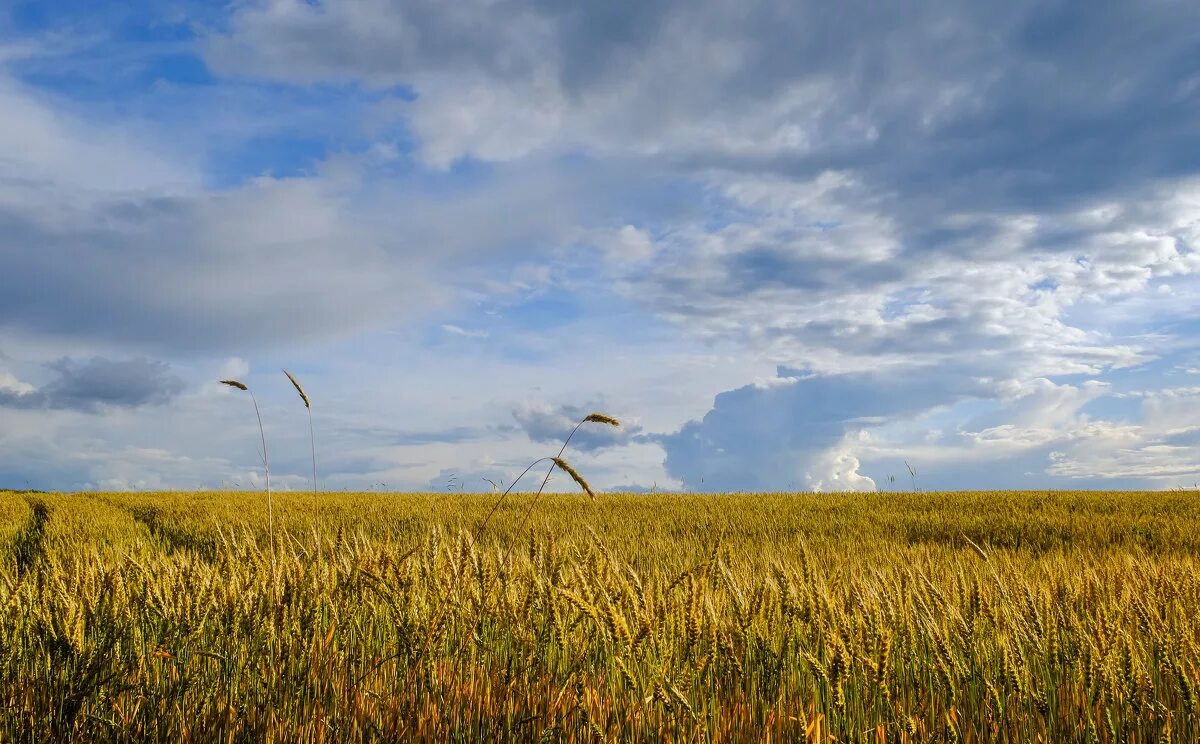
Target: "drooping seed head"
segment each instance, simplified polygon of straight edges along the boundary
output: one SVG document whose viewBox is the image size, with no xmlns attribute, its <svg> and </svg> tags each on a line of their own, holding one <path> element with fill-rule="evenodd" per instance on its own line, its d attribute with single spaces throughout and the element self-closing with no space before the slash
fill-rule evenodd
<svg viewBox="0 0 1200 744">
<path fill-rule="evenodd" d="M 556 466 L 568 474 L 593 500 L 596 499 L 596 494 L 581 474 L 562 458 L 554 457 L 553 461 Z"/>
<path fill-rule="evenodd" d="M 620 422 L 615 418 L 603 413 L 597 412 L 593 412 L 583 419 L 587 422 L 601 423 L 616 427 L 620 427 Z"/>
<path fill-rule="evenodd" d="M 286 369 L 282 370 L 289 380 L 293 385 L 301 398 L 306 408 L 311 408 L 310 400 L 303 388 L 296 378 L 288 371 Z"/>
<path fill-rule="evenodd" d="M 239 389 L 245 391 L 249 389 L 245 384 L 241 382 L 236 380 L 229 379 L 218 381 L 222 384 Z"/>
</svg>

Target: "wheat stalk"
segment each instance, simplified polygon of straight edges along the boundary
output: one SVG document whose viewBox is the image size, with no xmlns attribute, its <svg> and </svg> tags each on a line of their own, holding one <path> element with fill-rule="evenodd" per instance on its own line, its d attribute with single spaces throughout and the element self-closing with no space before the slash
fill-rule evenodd
<svg viewBox="0 0 1200 744">
<path fill-rule="evenodd" d="M 600 423 L 615 427 L 620 427 L 620 422 L 616 418 L 600 412 L 592 412 L 579 421 L 567 436 L 556 458 L 561 458 L 564 453 L 567 446 L 577 431 L 586 423 Z M 551 465 L 538 491 L 539 496 L 547 484 L 550 476 L 553 471 L 554 465 Z M 590 489 L 586 489 L 590 493 Z"/>
<path fill-rule="evenodd" d="M 285 374 L 296 390 L 301 398 L 306 408 L 311 408 L 311 404 L 310 399 L 297 379 L 288 370 L 282 369 L 283 373 Z"/>
<path fill-rule="evenodd" d="M 269 466 L 269 457 L 260 410 L 253 392 L 242 382 L 231 379 L 219 380 L 220 383 L 249 393 L 254 407 L 260 432 L 268 508 L 268 525 L 271 554 L 273 592 L 276 584 L 277 574 L 276 560 L 275 537 L 273 525 L 273 508 Z"/>
<path fill-rule="evenodd" d="M 552 461 L 550 467 L 535 495 L 517 531 L 519 534 L 546 486 L 554 468 L 562 458 L 566 448 L 576 432 L 586 423 L 601 423 L 619 428 L 620 423 L 616 418 L 600 412 L 594 412 L 587 415 L 576 424 L 564 441 L 558 454 L 552 458 L 541 458 L 530 465 L 518 476 L 502 494 L 485 517 L 476 532 L 480 535 L 507 496 L 530 469 L 539 463 L 548 460 Z M 594 499 L 595 493 L 581 476 L 568 465 L 564 470 Z"/>
<path fill-rule="evenodd" d="M 310 434 L 310 444 L 312 459 L 312 481 L 314 494 L 319 490 L 317 475 L 317 462 L 315 450 L 315 438 L 312 419 L 311 400 L 295 376 L 287 370 L 283 368 L 283 372 L 287 377 L 299 395 L 306 409 L 308 415 Z"/>
<path fill-rule="evenodd" d="M 283 372 L 298 393 L 306 409 L 310 433 L 310 444 L 312 463 L 312 485 L 314 497 L 319 491 L 317 472 L 317 461 L 315 449 L 315 437 L 313 425 L 311 400 L 296 377 L 284 368 Z M 320 505 L 318 499 L 313 507 L 316 511 L 314 518 L 319 528 L 320 522 Z M 322 553 L 321 542 L 318 540 L 318 561 L 320 561 Z"/>
</svg>

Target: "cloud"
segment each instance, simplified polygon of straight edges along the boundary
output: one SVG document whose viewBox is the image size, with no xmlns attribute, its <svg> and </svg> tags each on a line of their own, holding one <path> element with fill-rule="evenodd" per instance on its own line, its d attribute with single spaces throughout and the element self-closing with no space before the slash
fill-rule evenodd
<svg viewBox="0 0 1200 744">
<path fill-rule="evenodd" d="M 0 160 L 5 172 L 4 182 L 22 181 L 30 185 L 51 180 L 76 187 L 105 191 L 117 191 L 156 187 L 190 186 L 196 180 L 183 160 L 174 158 L 163 143 L 143 132 L 138 136 L 124 128 L 96 122 L 81 114 L 64 109 L 62 105 L 17 82 L 5 72 L 0 54 L 0 109 L 6 112 L 0 124 Z"/>
<path fill-rule="evenodd" d="M 8 372 L 0 372 L 0 400 L 4 400 L 6 395 L 10 400 L 16 400 L 34 394 L 37 390 L 35 386 L 21 381 L 12 374 Z"/>
<path fill-rule="evenodd" d="M 473 23 L 461 9 L 398 2 L 250 3 L 238 9 L 226 30 L 208 39 L 207 59 L 225 71 L 296 82 L 357 81 L 379 86 L 412 85 L 417 95 L 403 114 L 428 162 L 443 167 L 464 156 L 505 163 L 541 152 L 584 153 L 701 182 L 708 188 L 708 209 L 693 221 L 669 223 L 652 232 L 627 222 L 594 243 L 615 264 L 656 257 L 616 280 L 627 296 L 703 338 L 743 336 L 778 362 L 844 370 L 877 364 L 975 352 L 990 354 L 1002 374 L 1029 376 L 1094 371 L 1142 359 L 1139 347 L 1064 321 L 1065 309 L 1080 299 L 1140 291 L 1156 278 L 1195 271 L 1195 185 L 1165 152 L 1190 151 L 1200 135 L 1178 123 L 1200 111 L 1190 87 L 1200 86 L 1200 73 L 1188 65 L 1191 38 L 1174 30 L 1197 11 L 1165 6 L 1141 12 L 1107 7 L 1081 20 L 1035 3 L 950 8 L 923 2 L 892 13 L 862 4 L 827 10 L 817 3 L 660 2 L 609 10 L 552 8 L 539 3 L 479 4 L 469 18 L 504 13 L 504 23 Z M 1095 50 L 1129 50 L 1119 58 Z"/>
<path fill-rule="evenodd" d="M 1089 380 L 1079 384 L 1055 383 L 1044 379 L 1018 385 L 1003 383 L 994 398 L 970 400 L 903 422 L 884 422 L 863 431 L 852 447 L 881 484 L 893 487 L 886 475 L 897 475 L 906 488 L 905 462 L 916 465 L 920 487 L 932 489 L 974 489 L 985 483 L 992 488 L 1161 488 L 1193 485 L 1200 471 L 1193 455 L 1200 438 L 1200 429 L 1186 419 L 1200 398 L 1186 388 L 1118 394 L 1111 384 Z M 987 409 L 978 415 L 964 417 L 961 408 Z M 1138 403 L 1134 408 L 1113 409 L 1116 403 Z"/>
<path fill-rule="evenodd" d="M 961 231 L 951 246 L 929 247 L 889 213 L 879 213 L 856 181 L 829 173 L 809 183 L 737 181 L 725 192 L 744 211 L 722 225 L 684 227 L 657 241 L 655 266 L 624 274 L 621 290 L 690 332 L 711 340 L 735 340 L 781 364 L 802 365 L 814 374 L 796 390 L 830 388 L 818 400 L 802 397 L 792 386 L 741 388 L 719 396 L 710 414 L 663 439 L 667 470 L 692 488 L 862 487 L 858 468 L 880 454 L 860 445 L 857 437 L 873 427 L 844 422 L 876 418 L 878 423 L 912 420 L 965 396 L 1004 401 L 1019 391 L 1046 385 L 1070 398 L 1025 395 L 1026 407 L 1005 408 L 1003 418 L 978 431 L 997 460 L 1017 456 L 998 447 L 1001 441 L 1022 455 L 1041 445 L 1041 457 L 1020 472 L 1065 477 L 1065 460 L 1049 462 L 1049 446 L 1082 425 L 1069 414 L 1105 390 L 1101 381 L 1080 387 L 1057 387 L 1046 378 L 1080 374 L 1094 377 L 1147 363 L 1169 349 L 1155 326 L 1131 322 L 1110 310 L 1125 297 L 1146 295 L 1156 283 L 1196 273 L 1197 184 L 1189 180 L 1151 188 L 1119 204 L 1082 205 L 1065 212 L 999 216 L 928 214 L 929 223 Z M 947 473 L 941 483 L 968 488 L 979 469 L 958 478 Z M 1116 468 L 1092 468 L 1089 478 L 1116 477 Z M 948 455 L 961 450 L 952 442 L 944 444 Z"/>
<path fill-rule="evenodd" d="M 1176 388 L 1140 392 L 1141 406 L 1136 423 L 1093 422 L 1056 438 L 1053 449 L 1048 455 L 1050 462 L 1048 472 L 1054 475 L 1074 479 L 1146 479 L 1166 485 L 1193 485 L 1200 476 L 1200 464 L 1195 455 L 1200 442 L 1200 388 Z"/>
<path fill-rule="evenodd" d="M 170 372 L 169 365 L 163 362 L 144 359 L 117 361 L 96 357 L 81 363 L 65 358 L 49 365 L 56 377 L 39 388 L 19 381 L 10 374 L 0 374 L 0 406 L 34 409 L 65 409 L 93 413 L 106 408 L 135 408 L 148 405 L 161 405 L 169 402 L 183 390 L 183 381 Z"/>
<path fill-rule="evenodd" d="M 658 438 L 666 452 L 665 469 L 688 489 L 712 491 L 810 489 L 839 490 L 873 488 L 874 482 L 858 473 L 858 461 L 851 446 L 857 434 L 868 427 L 891 419 L 912 416 L 940 405 L 948 405 L 968 397 L 983 397 L 992 393 L 989 383 L 960 376 L 932 377 L 931 370 L 913 369 L 902 374 L 856 373 L 820 376 L 780 367 L 776 377 L 717 395 L 711 410 L 700 420 L 687 422 L 679 431 Z"/>
<path fill-rule="evenodd" d="M 1171 3 L 1142 9 L 1107 5 L 1084 16 L 1033 1 L 995 5 L 918 2 L 882 12 L 876 5 L 716 0 L 563 7 L 540 2 L 442 4 L 431 2 L 266 0 L 239 5 L 224 29 L 207 38 L 206 59 L 218 72 L 299 83 L 358 82 L 377 87 L 408 86 L 416 92 L 407 117 L 429 162 L 444 165 L 464 155 L 503 162 L 546 150 L 649 154 L 691 167 L 770 171 L 803 178 L 827 169 L 868 169 L 891 188 L 954 200 L 1028 205 L 1125 185 L 1129 179 L 1178 174 L 1183 164 L 1165 153 L 1193 150 L 1199 136 L 1185 122 L 1196 113 L 1194 42 L 1184 30 L 1200 19 L 1200 10 Z"/>
<path fill-rule="evenodd" d="M 72 339 L 103 339 L 120 344 L 170 350 L 231 349 L 316 337 L 381 318 L 397 307 L 396 296 L 410 296 L 405 277 L 391 270 L 392 262 L 371 236 L 353 225 L 334 195 L 317 181 L 264 179 L 227 194 L 134 193 L 99 197 L 86 193 L 59 192 L 50 200 L 36 200 L 33 193 L 0 183 L 0 237 L 6 253 L 6 270 L 0 277 L 0 328 Z"/>
<path fill-rule="evenodd" d="M 485 331 L 466 329 L 454 324 L 443 324 L 441 327 L 446 333 L 470 339 L 485 339 L 490 335 Z"/>
<path fill-rule="evenodd" d="M 635 422 L 622 420 L 620 428 L 605 424 L 587 423 L 579 427 L 571 437 L 572 432 L 582 419 L 595 410 L 603 410 L 603 405 L 598 409 L 573 406 L 558 406 L 525 404 L 518 407 L 512 412 L 519 428 L 534 442 L 561 445 L 567 437 L 571 436 L 570 448 L 586 452 L 625 445 L 638 439 L 643 427 Z"/>
<path fill-rule="evenodd" d="M 0 250 L 5 254 L 5 271 L 0 274 L 0 332 L 163 355 L 231 354 L 338 339 L 427 315 L 450 303 L 463 286 L 477 285 L 523 261 L 536 260 L 595 219 L 580 211 L 611 204 L 619 193 L 638 190 L 639 176 L 595 166 L 582 179 L 579 167 L 534 162 L 478 184 L 458 182 L 430 190 L 420 177 L 400 178 L 368 153 L 334 154 L 308 172 L 289 177 L 251 176 L 221 187 L 209 186 L 187 157 L 175 158 L 166 171 L 153 165 L 160 160 L 130 131 L 106 140 L 76 121 L 68 107 L 16 85 L 0 67 L 0 103 L 11 98 L 17 110 L 33 109 L 38 116 L 13 122 L 46 140 L 44 147 L 18 145 L 8 154 L 0 143 L 0 162 L 16 164 L 0 174 Z M 103 180 L 80 178 L 77 172 L 107 174 Z M 109 162 L 115 157 L 129 173 Z"/>
<path fill-rule="evenodd" d="M 1113 339 L 1104 329 L 1073 323 L 1073 307 L 1143 291 L 1164 278 L 1195 273 L 1200 263 L 1189 247 L 1195 240 L 1200 184 L 1186 180 L 1147 191 L 1120 205 L 1095 204 L 1065 213 L 1006 216 L 928 214 L 929 223 L 962 231 L 961 242 L 936 251 L 904 232 L 893 216 L 870 207 L 870 195 L 846 177 L 827 174 L 809 183 L 740 181 L 725 189 L 737 211 L 718 227 L 683 226 L 657 241 L 655 266 L 627 273 L 618 284 L 629 298 L 645 303 L 681 326 L 710 338 L 738 336 L 783 361 L 834 371 L 973 354 L 988 355 L 997 375 L 1063 374 L 1131 364 L 1143 355 L 1138 342 Z"/>
</svg>

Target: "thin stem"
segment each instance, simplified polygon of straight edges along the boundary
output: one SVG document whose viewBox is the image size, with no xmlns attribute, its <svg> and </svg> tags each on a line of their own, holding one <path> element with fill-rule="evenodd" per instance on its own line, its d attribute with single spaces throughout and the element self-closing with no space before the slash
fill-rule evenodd
<svg viewBox="0 0 1200 744">
<path fill-rule="evenodd" d="M 308 412 L 310 435 L 310 442 L 312 453 L 312 480 L 314 493 L 319 491 L 317 476 L 317 465 L 315 449 L 315 438 L 312 419 L 311 407 L 305 407 Z"/>
<path fill-rule="evenodd" d="M 275 588 L 277 579 L 275 538 L 273 524 L 273 510 L 272 495 L 270 483 L 269 457 L 261 415 L 255 396 L 250 392 L 260 430 L 267 497 L 268 506 L 269 536 L 271 559 L 273 592 Z"/>
<path fill-rule="evenodd" d="M 545 479 L 542 485 L 535 494 L 521 521 L 511 539 L 504 555 L 504 559 L 502 565 L 506 564 L 517 539 L 522 533 L 525 526 L 543 491 L 545 484 Z M 552 460 L 551 468 L 555 467 L 554 458 L 542 458 L 543 460 L 548 459 Z"/>
<path fill-rule="evenodd" d="M 317 525 L 318 538 L 317 543 L 317 552 L 318 562 L 320 562 L 322 557 L 322 547 L 320 537 L 320 504 L 317 495 L 319 491 L 317 476 L 317 465 L 315 449 L 315 438 L 313 426 L 311 406 L 307 405 L 308 418 L 310 431 L 310 443 L 312 454 L 312 483 L 314 498 L 315 521 Z"/>
<path fill-rule="evenodd" d="M 477 537 L 482 535 L 484 529 L 501 504 L 521 479 L 534 467 L 541 462 L 553 458 L 543 457 L 531 463 L 505 490 L 489 512 L 477 530 Z"/>
<path fill-rule="evenodd" d="M 565 440 L 557 456 L 561 458 L 573 436 L 587 419 L 585 418 L 576 424 Z M 555 465 L 552 463 L 537 493 L 540 495 L 542 491 L 548 483 L 549 478 L 553 472 Z"/>
<path fill-rule="evenodd" d="M 574 435 L 587 420 L 586 418 L 578 422 L 564 441 L 556 458 L 546 458 L 552 461 L 549 469 L 542 483 L 537 491 L 524 515 L 522 520 L 514 534 L 513 541 L 510 545 L 505 555 L 505 562 L 507 562 L 508 556 L 516 539 L 522 532 L 526 524 L 541 496 L 556 465 L 554 460 L 561 457 Z"/>
</svg>

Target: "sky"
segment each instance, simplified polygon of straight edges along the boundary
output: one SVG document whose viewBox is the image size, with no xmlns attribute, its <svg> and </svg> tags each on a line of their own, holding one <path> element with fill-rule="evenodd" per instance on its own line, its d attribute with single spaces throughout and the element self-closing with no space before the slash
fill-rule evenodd
<svg viewBox="0 0 1200 744">
<path fill-rule="evenodd" d="M 567 457 L 600 490 L 882 490 L 1196 487 L 1200 472 L 1200 4 L 1189 1 L 832 3 L 785 0 L 649 0 L 562 4 L 543 0 L 286 0 L 97 2 L 0 0 L 0 487 L 59 489 L 261 488 L 258 431 L 249 397 L 216 382 L 232 376 L 250 385 L 261 404 L 275 487 L 312 488 L 307 412 L 280 370 L 290 369 L 310 394 L 321 489 L 490 489 L 485 477 L 508 484 L 531 460 L 554 453 L 576 419 L 598 409 L 623 420 L 621 430 L 587 426 Z"/>
</svg>

